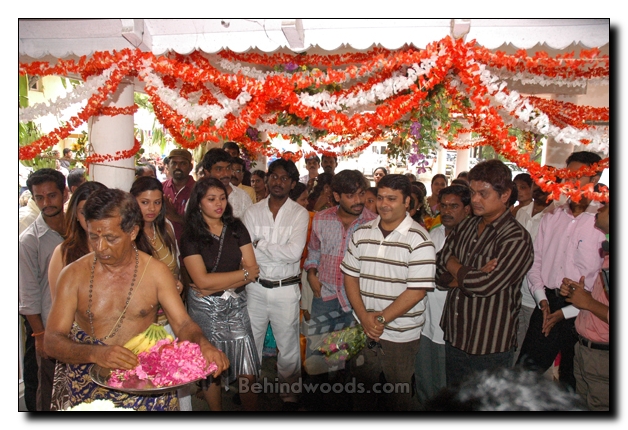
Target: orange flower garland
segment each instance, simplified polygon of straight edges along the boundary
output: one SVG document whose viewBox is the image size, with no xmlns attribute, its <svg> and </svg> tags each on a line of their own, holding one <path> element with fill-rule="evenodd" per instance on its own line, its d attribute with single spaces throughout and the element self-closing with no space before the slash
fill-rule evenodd
<svg viewBox="0 0 628 430">
<path fill-rule="evenodd" d="M 114 161 L 130 158 L 134 156 L 140 149 L 141 145 L 136 137 L 134 140 L 134 145 L 131 149 L 120 151 L 118 151 L 114 154 L 108 154 L 104 155 L 98 154 L 94 154 L 89 156 L 84 160 L 84 164 L 88 166 L 91 164 L 101 164 Z"/>
<path fill-rule="evenodd" d="M 118 70 L 113 72 L 110 78 L 103 87 L 99 89 L 97 93 L 90 97 L 85 108 L 78 115 L 73 117 L 68 120 L 68 124 L 54 130 L 50 133 L 27 146 L 20 147 L 18 153 L 20 159 L 32 159 L 48 148 L 53 146 L 60 140 L 67 138 L 71 132 L 77 128 L 91 117 L 96 115 L 101 106 L 107 99 L 110 93 L 114 93 L 123 78 L 122 73 Z"/>
<path fill-rule="evenodd" d="M 261 119 L 268 124 L 276 124 L 279 112 L 292 115 L 296 125 L 306 124 L 314 130 L 344 137 L 340 141 L 327 143 L 334 150 L 324 149 L 304 135 L 297 140 L 308 142 L 315 150 L 332 155 L 345 155 L 360 152 L 386 132 L 401 133 L 408 125 L 408 118 L 415 118 L 430 91 L 437 85 L 443 84 L 451 113 L 463 116 L 469 125 L 465 132 L 477 132 L 481 137 L 476 142 L 461 145 L 450 141 L 444 146 L 457 149 L 490 144 L 497 152 L 528 170 L 536 181 L 555 196 L 562 190 L 574 196 L 579 192 L 596 199 L 608 198 L 608 193 L 595 193 L 588 189 L 572 190 L 565 183 L 557 184 L 556 177 L 572 177 L 591 173 L 587 171 L 572 173 L 541 166 L 530 160 L 528 153 L 519 153 L 517 142 L 488 96 L 488 92 L 478 74 L 480 64 L 499 70 L 562 79 L 607 79 L 609 75 L 609 57 L 600 57 L 597 50 L 582 51 L 578 59 L 572 54 L 551 58 L 542 52 L 530 57 L 522 50 L 511 56 L 458 40 L 447 37 L 420 50 L 409 48 L 393 51 L 377 48 L 365 53 L 334 55 L 239 54 L 223 50 L 217 56 L 234 63 L 245 63 L 284 70 L 284 73 L 258 74 L 262 79 L 253 78 L 238 72 L 226 73 L 213 66 L 207 57 L 198 52 L 187 55 L 172 54 L 160 57 L 137 50 L 97 52 L 90 58 L 82 57 L 77 61 L 60 59 L 54 67 L 44 62 L 20 64 L 19 71 L 30 75 L 77 74 L 84 79 L 115 66 L 110 79 L 88 100 L 85 108 L 65 125 L 29 145 L 19 148 L 19 159 L 32 159 L 94 115 L 133 114 L 138 107 L 113 108 L 103 107 L 124 76 L 144 78 L 143 69 L 159 76 L 164 87 L 173 91 L 180 100 L 161 100 L 158 87 L 161 83 L 146 83 L 145 87 L 158 119 L 179 145 L 191 149 L 208 141 L 233 140 L 240 143 L 252 154 L 279 155 L 268 141 L 251 140 L 246 131 Z M 378 91 L 383 81 L 391 81 L 407 68 L 428 61 L 429 67 L 410 87 L 379 98 L 369 112 L 352 112 L 337 106 L 332 109 L 304 106 L 298 94 L 325 91 L 338 98 L 354 98 L 367 91 Z M 528 96 L 529 103 L 547 116 L 552 124 L 559 127 L 570 126 L 580 130 L 594 129 L 584 121 L 609 122 L 609 109 L 586 107 Z M 242 105 L 224 116 L 191 121 L 185 111 L 200 106 L 221 106 L 213 92 L 215 88 L 231 101 L 242 95 L 246 96 Z M 337 148 L 358 139 L 365 139 L 364 143 L 341 153 Z M 441 132 L 455 136 L 464 131 L 450 132 L 450 122 L 441 123 Z M 105 156 L 105 161 L 130 156 L 128 150 L 123 153 Z M 597 168 L 609 166 L 607 157 Z M 462 83 L 457 86 L 452 84 L 452 76 Z M 298 150 L 291 158 L 304 156 Z M 223 64 L 237 70 L 238 65 Z M 197 102 L 189 103 L 193 94 Z M 465 96 L 472 106 L 466 105 Z"/>
<path fill-rule="evenodd" d="M 101 107 L 96 111 L 96 115 L 107 116 L 128 115 L 132 115 L 139 110 L 137 105 L 131 105 L 133 106 L 121 107 Z"/>
<path fill-rule="evenodd" d="M 558 102 L 554 100 L 549 100 L 531 96 L 527 98 L 530 103 L 547 115 L 554 124 L 566 124 L 579 129 L 591 128 L 585 121 L 589 121 L 608 122 L 610 118 L 609 108 L 595 108 L 583 106 L 579 106 L 568 102 Z"/>
</svg>

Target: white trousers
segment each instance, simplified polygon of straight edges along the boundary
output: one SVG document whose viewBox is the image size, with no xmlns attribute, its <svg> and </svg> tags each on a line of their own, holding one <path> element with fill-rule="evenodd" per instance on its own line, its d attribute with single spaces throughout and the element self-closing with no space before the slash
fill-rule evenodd
<svg viewBox="0 0 628 430">
<path fill-rule="evenodd" d="M 283 401 L 297 402 L 301 387 L 301 363 L 299 334 L 300 296 L 299 284 L 295 284 L 271 289 L 266 288 L 255 282 L 247 284 L 247 292 L 248 300 L 247 305 L 253 334 L 259 357 L 262 357 L 263 345 L 269 321 L 275 338 L 278 350 L 277 364 L 278 382 L 282 388 L 280 394 Z"/>
</svg>

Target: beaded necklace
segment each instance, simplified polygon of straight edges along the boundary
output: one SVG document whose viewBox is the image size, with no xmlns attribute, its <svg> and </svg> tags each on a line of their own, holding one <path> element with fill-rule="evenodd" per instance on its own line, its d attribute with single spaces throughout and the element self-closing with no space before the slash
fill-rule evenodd
<svg viewBox="0 0 628 430">
<path fill-rule="evenodd" d="M 124 309 L 109 334 L 101 339 L 99 340 L 103 341 L 116 335 L 122 324 L 131 299 L 138 270 L 139 264 L 139 253 L 134 243 L 133 245 L 135 252 L 135 268 L 130 288 Z M 95 267 L 97 259 L 95 254 L 91 270 L 89 289 L 89 295 L 88 308 L 86 312 L 88 317 L 91 330 L 91 335 L 96 340 L 93 322 L 93 313 L 91 312 L 92 302 L 93 281 L 94 277 Z"/>
</svg>

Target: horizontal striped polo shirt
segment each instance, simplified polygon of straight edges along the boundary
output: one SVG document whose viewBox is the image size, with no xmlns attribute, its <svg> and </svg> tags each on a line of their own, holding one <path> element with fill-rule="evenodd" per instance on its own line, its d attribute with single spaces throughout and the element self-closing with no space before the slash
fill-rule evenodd
<svg viewBox="0 0 628 430">
<path fill-rule="evenodd" d="M 434 288 L 435 265 L 435 249 L 428 232 L 406 213 L 405 219 L 385 238 L 379 227 L 380 217 L 357 228 L 353 235 L 341 265 L 342 272 L 359 279 L 361 297 L 367 311 L 371 312 L 384 310 L 407 289 L 427 289 Z M 388 323 L 381 338 L 392 342 L 403 343 L 418 339 L 425 321 L 425 297 L 403 315 Z"/>
</svg>

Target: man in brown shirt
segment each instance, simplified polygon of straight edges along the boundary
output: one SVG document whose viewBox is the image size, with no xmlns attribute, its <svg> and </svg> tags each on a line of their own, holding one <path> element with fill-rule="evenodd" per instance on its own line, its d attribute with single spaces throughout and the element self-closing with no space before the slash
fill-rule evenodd
<svg viewBox="0 0 628 430">
<path fill-rule="evenodd" d="M 437 255 L 436 284 L 449 289 L 441 321 L 446 345 L 446 377 L 448 387 L 458 385 L 466 376 L 476 371 L 510 366 L 516 343 L 516 326 L 521 304 L 521 285 L 523 278 L 533 262 L 533 248 L 529 233 L 517 222 L 508 209 L 517 199 L 517 191 L 511 179 L 511 172 L 505 164 L 498 160 L 490 160 L 478 164 L 469 173 L 472 209 L 475 216 L 464 220 L 453 230 L 443 248 Z"/>
</svg>

